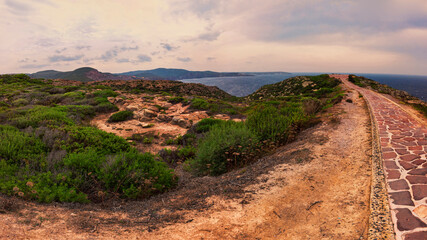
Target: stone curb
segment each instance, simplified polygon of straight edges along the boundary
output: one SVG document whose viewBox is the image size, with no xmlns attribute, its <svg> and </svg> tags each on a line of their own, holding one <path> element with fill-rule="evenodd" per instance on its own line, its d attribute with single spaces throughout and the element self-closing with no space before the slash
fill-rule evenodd
<svg viewBox="0 0 427 240">
<path fill-rule="evenodd" d="M 371 183 L 370 206 L 370 211 L 368 233 L 368 239 L 372 240 L 387 239 L 395 239 L 395 235 L 393 225 L 391 218 L 391 212 L 389 206 L 389 202 L 383 166 L 382 151 L 381 153 L 380 141 L 378 135 L 378 127 L 373 114 L 372 108 L 365 96 L 358 91 L 362 95 L 366 105 L 368 106 L 371 124 L 372 140 L 372 154 L 371 158 L 372 172 Z"/>
</svg>

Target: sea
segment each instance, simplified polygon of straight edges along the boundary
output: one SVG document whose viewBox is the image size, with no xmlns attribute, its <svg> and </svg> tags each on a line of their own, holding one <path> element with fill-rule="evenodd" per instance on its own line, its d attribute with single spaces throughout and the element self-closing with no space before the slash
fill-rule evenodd
<svg viewBox="0 0 427 240">
<path fill-rule="evenodd" d="M 296 76 L 312 76 L 322 74 L 318 72 L 295 72 L 291 73 L 283 72 L 268 72 L 264 73 L 260 72 L 246 74 L 253 76 L 225 77 L 201 78 L 179 80 L 188 83 L 200 83 L 211 86 L 216 86 L 219 88 L 232 95 L 240 97 L 249 95 L 264 85 L 271 84 Z M 427 76 L 409 75 L 381 74 L 363 73 L 353 73 L 356 75 L 365 77 L 390 86 L 396 89 L 405 91 L 412 95 L 421 99 L 427 102 Z"/>
</svg>

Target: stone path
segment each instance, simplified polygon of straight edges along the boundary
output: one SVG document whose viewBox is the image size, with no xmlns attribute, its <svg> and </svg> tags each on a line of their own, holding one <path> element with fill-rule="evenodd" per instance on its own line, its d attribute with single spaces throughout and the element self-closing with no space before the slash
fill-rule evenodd
<svg viewBox="0 0 427 240">
<path fill-rule="evenodd" d="M 346 85 L 359 91 L 366 98 L 376 122 L 381 149 L 383 162 L 383 167 L 386 173 L 386 180 L 392 219 L 397 240 L 427 240 L 427 130 L 426 124 L 418 121 L 401 107 L 397 103 L 393 102 L 380 94 L 357 86 L 347 81 L 349 75 L 332 75 L 343 81 Z"/>
</svg>

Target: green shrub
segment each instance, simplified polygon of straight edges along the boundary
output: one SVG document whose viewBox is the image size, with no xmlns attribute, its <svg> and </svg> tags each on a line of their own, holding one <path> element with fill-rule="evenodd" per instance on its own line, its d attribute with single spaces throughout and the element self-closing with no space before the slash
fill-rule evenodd
<svg viewBox="0 0 427 240">
<path fill-rule="evenodd" d="M 132 111 L 129 111 L 125 110 L 127 111 L 122 111 L 112 114 L 108 120 L 110 122 L 119 122 L 128 120 L 132 119 L 134 115 Z"/>
<path fill-rule="evenodd" d="M 180 159 L 185 160 L 186 160 L 195 156 L 196 150 L 196 148 L 194 146 L 188 145 L 184 147 L 179 149 L 177 154 Z"/>
<path fill-rule="evenodd" d="M 173 97 L 169 98 L 168 102 L 172 103 L 173 104 L 178 104 L 176 103 L 184 102 L 185 100 L 185 98 L 181 96 L 176 96 L 178 97 Z"/>
<path fill-rule="evenodd" d="M 109 154 L 128 151 L 130 150 L 130 144 L 124 139 L 115 135 L 115 134 L 106 132 L 93 127 L 75 126 L 69 126 L 63 129 L 67 132 L 70 138 L 62 144 L 62 148 L 70 152 L 81 152 L 90 147 L 95 149 L 99 152 L 105 154 Z"/>
<path fill-rule="evenodd" d="M 411 105 L 426 117 L 427 117 L 427 105 L 418 104 L 414 103 L 411 104 Z"/>
<path fill-rule="evenodd" d="M 41 140 L 32 135 L 21 132 L 16 128 L 11 126 L 4 125 L 0 125 L 0 159 L 2 159 L 9 163 L 16 164 L 19 166 L 24 166 L 32 162 L 40 163 L 44 157 L 46 149 L 46 147 Z"/>
<path fill-rule="evenodd" d="M 108 160 L 104 162 L 100 168 L 100 179 L 105 183 L 105 187 L 111 191 L 120 193 L 129 198 L 135 198 L 146 197 L 158 192 L 162 192 L 176 185 L 177 181 L 176 177 L 173 173 L 173 170 L 169 169 L 166 164 L 155 160 L 153 155 L 148 153 L 142 154 L 138 153 L 135 149 L 128 152 L 122 153 L 109 158 Z"/>
<path fill-rule="evenodd" d="M 206 110 L 208 110 L 210 108 L 210 104 L 205 100 L 200 98 L 194 98 L 191 102 L 191 107 L 195 109 Z"/>
<path fill-rule="evenodd" d="M 73 92 L 68 92 L 63 94 L 64 97 L 73 98 L 71 99 L 77 100 L 81 100 L 85 98 L 85 94 L 84 92 L 76 91 L 71 91 Z"/>
<path fill-rule="evenodd" d="M 27 99 L 25 99 L 19 98 L 21 99 L 17 99 L 13 101 L 12 100 L 12 105 L 15 107 L 19 107 L 24 106 L 30 103 L 29 102 Z"/>
<path fill-rule="evenodd" d="M 287 138 L 289 129 L 292 124 L 302 121 L 307 119 L 302 108 L 301 104 L 297 103 L 288 103 L 287 105 L 279 109 L 273 106 L 269 105 L 260 106 L 250 113 L 245 123 L 262 141 L 267 140 L 284 142 Z"/>
<path fill-rule="evenodd" d="M 225 123 L 214 125 L 204 138 L 200 142 L 194 159 L 188 161 L 189 168 L 198 175 L 218 175 L 226 172 L 235 167 L 245 165 L 250 158 L 253 157 L 253 151 L 257 151 L 254 147 L 257 143 L 257 136 L 248 129 L 243 123 L 239 122 L 227 121 Z"/>
<path fill-rule="evenodd" d="M 119 94 L 114 91 L 110 89 L 106 89 L 102 90 L 99 90 L 92 93 L 95 97 L 105 98 L 110 97 L 114 97 L 119 96 L 117 95 Z"/>
<path fill-rule="evenodd" d="M 156 161 L 152 155 L 138 153 L 136 149 L 131 149 L 125 140 L 112 134 L 105 133 L 98 129 L 69 126 L 66 132 L 70 134 L 69 143 L 82 143 L 78 148 L 73 148 L 77 145 L 64 143 L 64 147 L 68 152 L 65 157 L 58 158 L 55 163 L 47 164 L 46 157 L 48 149 L 35 135 L 20 132 L 16 127 L 0 125 L 0 176 L 0 192 L 11 195 L 15 195 L 25 199 L 32 199 L 42 202 L 58 201 L 63 202 L 86 202 L 108 195 L 136 198 L 149 196 L 155 193 L 162 192 L 176 185 L 176 177 L 171 170 L 163 163 Z"/>
<path fill-rule="evenodd" d="M 103 102 L 94 106 L 94 110 L 99 113 L 106 113 L 118 111 L 120 109 L 117 106 L 109 102 Z"/>
<path fill-rule="evenodd" d="M 68 116 L 67 108 L 62 107 L 55 107 L 37 106 L 33 107 L 35 108 L 27 109 L 22 109 L 15 112 L 16 116 L 11 119 L 12 124 L 20 128 L 25 128 L 30 126 L 37 127 L 43 125 L 73 125 L 74 123 Z"/>
<path fill-rule="evenodd" d="M 208 118 L 205 118 L 198 122 L 195 126 L 195 130 L 197 133 L 201 133 L 208 132 L 214 125 L 219 124 L 225 122 L 224 120 Z"/>
</svg>

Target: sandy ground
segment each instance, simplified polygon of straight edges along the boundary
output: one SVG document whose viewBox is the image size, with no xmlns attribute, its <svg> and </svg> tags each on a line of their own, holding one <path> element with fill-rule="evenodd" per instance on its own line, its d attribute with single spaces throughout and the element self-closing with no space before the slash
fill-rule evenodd
<svg viewBox="0 0 427 240">
<path fill-rule="evenodd" d="M 279 149 L 274 153 L 255 162 L 247 167 L 216 178 L 211 177 L 197 178 L 187 177 L 181 187 L 168 193 L 143 201 L 130 202 L 118 201 L 113 204 L 52 204 L 46 205 L 15 200 L 11 210 L 0 212 L 0 239 L 365 239 L 368 225 L 369 207 L 369 195 L 371 171 L 370 156 L 370 126 L 366 107 L 356 91 L 348 91 L 348 97 L 353 103 L 344 101 L 323 114 L 324 122 L 302 132 L 295 141 Z"/>
</svg>

